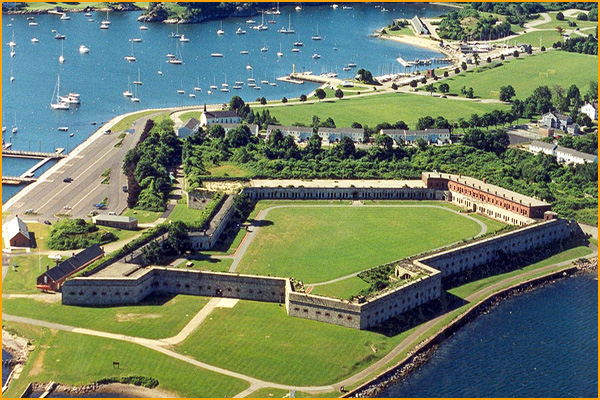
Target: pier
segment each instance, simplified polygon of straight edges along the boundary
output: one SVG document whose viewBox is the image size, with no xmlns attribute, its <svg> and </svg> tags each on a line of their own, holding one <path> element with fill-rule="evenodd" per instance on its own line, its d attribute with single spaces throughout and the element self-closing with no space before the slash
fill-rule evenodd
<svg viewBox="0 0 600 400">
<path fill-rule="evenodd" d="M 25 183 L 32 183 L 38 180 L 36 177 L 10 176 L 2 176 L 2 184 L 13 185 L 19 185 Z"/>
<path fill-rule="evenodd" d="M 67 157 L 67 155 L 63 154 L 64 150 L 63 148 L 57 148 L 55 153 L 43 152 L 30 151 L 12 150 L 2 150 L 2 157 L 25 158 L 32 158 L 43 159 L 47 158 L 52 159 L 61 159 Z"/>
<path fill-rule="evenodd" d="M 275 78 L 279 81 L 296 84 L 303 84 L 304 82 L 303 80 L 295 79 L 289 76 L 285 76 L 283 77 Z"/>
</svg>

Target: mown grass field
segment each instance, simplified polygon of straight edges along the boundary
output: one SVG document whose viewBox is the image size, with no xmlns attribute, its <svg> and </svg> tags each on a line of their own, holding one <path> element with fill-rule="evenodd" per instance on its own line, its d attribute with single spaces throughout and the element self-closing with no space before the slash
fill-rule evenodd
<svg viewBox="0 0 600 400">
<path fill-rule="evenodd" d="M 553 44 L 564 39 L 556 30 L 545 30 L 543 31 L 531 31 L 521 35 L 514 39 L 510 40 L 510 44 L 517 44 L 522 43 L 529 44 L 537 48 L 540 47 L 540 38 L 541 40 L 541 45 L 549 49 L 551 48 Z"/>
<path fill-rule="evenodd" d="M 332 383 L 357 372 L 385 355 L 398 343 L 409 334 L 409 331 L 390 337 L 370 331 L 361 331 L 304 319 L 288 317 L 284 308 L 276 304 L 246 301 L 240 301 L 231 309 L 216 309 L 206 321 L 185 341 L 176 347 L 177 351 L 208 363 L 270 381 L 295 385 L 319 385 Z M 210 342 L 210 346 L 201 344 Z M 371 346 L 377 349 L 376 354 Z"/>
<path fill-rule="evenodd" d="M 235 163 L 224 163 L 217 166 L 209 167 L 208 172 L 213 176 L 219 176 L 242 177 L 247 177 L 251 175 L 251 173 L 244 165 L 240 165 Z"/>
<path fill-rule="evenodd" d="M 191 222 L 197 220 L 201 218 L 203 214 L 203 210 L 191 209 L 188 208 L 187 204 L 177 204 L 167 219 L 171 221 L 178 221 Z"/>
<path fill-rule="evenodd" d="M 566 30 L 571 30 L 576 28 L 580 28 L 593 27 L 597 25 L 597 21 L 579 21 L 576 17 L 577 13 L 572 17 L 567 17 L 565 14 L 563 22 L 556 19 L 558 12 L 549 12 L 548 14 L 552 21 L 541 25 L 535 26 L 535 28 L 540 29 L 555 29 L 556 27 L 560 27 Z M 570 27 L 569 24 L 570 21 L 574 22 L 578 25 L 575 27 Z"/>
<path fill-rule="evenodd" d="M 141 210 L 130 209 L 128 208 L 123 212 L 122 216 L 128 216 L 137 218 L 139 224 L 153 223 L 164 213 L 160 212 L 157 212 Z"/>
<path fill-rule="evenodd" d="M 152 296 L 139 305 L 116 307 L 79 307 L 62 305 L 60 301 L 52 302 L 34 299 L 21 298 L 15 299 L 3 299 L 2 309 L 5 313 L 79 327 L 152 339 L 158 339 L 170 337 L 176 335 L 207 302 L 209 298 L 180 295 L 173 297 L 164 297 Z"/>
<path fill-rule="evenodd" d="M 460 95 L 460 89 L 464 86 L 473 88 L 476 97 L 497 99 L 500 88 L 509 84 L 514 87 L 517 99 L 523 99 L 532 94 L 537 87 L 545 85 L 551 88 L 555 85 L 559 85 L 566 89 L 572 84 L 577 85 L 584 94 L 587 90 L 590 81 L 597 81 L 597 68 L 598 58 L 594 56 L 558 51 L 547 51 L 547 52 L 525 57 L 520 57 L 516 59 L 505 60 L 501 66 L 480 72 L 471 71 L 440 81 L 450 85 L 450 93 Z M 483 60 L 480 67 L 487 65 Z"/>
<path fill-rule="evenodd" d="M 359 277 L 352 277 L 340 281 L 324 285 L 314 286 L 310 294 L 318 295 L 343 299 L 348 299 L 358 294 L 363 290 L 368 288 L 370 285 Z"/>
<path fill-rule="evenodd" d="M 231 397 L 249 387 L 247 382 L 206 370 L 138 345 L 125 342 L 60 331 L 3 321 L 3 327 L 23 337 L 30 339 L 35 347 L 19 378 L 11 383 L 7 392 L 3 393 L 4 398 L 18 398 L 30 382 L 48 382 L 53 381 L 73 385 L 88 384 L 108 377 L 129 376 L 142 376 L 156 378 L 159 382 L 157 389 L 171 393 L 173 397 L 194 398 Z M 117 361 L 121 364 L 119 370 L 113 367 L 112 361 Z"/>
<path fill-rule="evenodd" d="M 413 207 L 391 208 L 366 207 L 358 208 L 321 207 L 315 208 L 293 207 L 270 210 L 265 222 L 249 247 L 237 269 L 242 273 L 298 278 L 307 283 L 318 283 L 426 251 L 474 236 L 481 230 L 478 224 L 446 209 Z"/>
<path fill-rule="evenodd" d="M 485 104 L 468 101 L 458 101 L 436 97 L 415 95 L 403 93 L 388 94 L 350 98 L 339 101 L 329 101 L 325 100 L 315 103 L 289 105 L 282 107 L 266 107 L 270 112 L 283 125 L 292 125 L 298 122 L 308 125 L 312 124 L 313 115 L 317 115 L 322 122 L 331 116 L 338 127 L 350 127 L 354 121 L 371 127 L 385 121 L 391 123 L 403 120 L 413 129 L 419 118 L 428 115 L 433 117 L 442 116 L 452 121 L 456 121 L 460 117 L 469 117 L 472 113 L 482 114 L 497 109 L 507 110 L 508 106 L 497 104 Z M 263 107 L 253 107 L 255 111 L 262 111 Z"/>
<path fill-rule="evenodd" d="M 14 294 L 18 293 L 25 294 L 36 294 L 40 292 L 35 287 L 37 277 L 46 271 L 46 266 L 53 267 L 56 265 L 54 260 L 50 259 L 45 255 L 29 254 L 31 255 L 17 256 L 11 257 L 10 266 L 2 283 L 2 294 Z M 13 271 L 14 264 L 16 266 Z"/>
</svg>

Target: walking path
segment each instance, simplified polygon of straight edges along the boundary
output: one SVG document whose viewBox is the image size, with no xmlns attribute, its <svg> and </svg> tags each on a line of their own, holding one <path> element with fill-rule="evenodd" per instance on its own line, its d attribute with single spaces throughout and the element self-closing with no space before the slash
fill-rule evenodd
<svg viewBox="0 0 600 400">
<path fill-rule="evenodd" d="M 383 208 L 434 208 L 446 210 L 472 220 L 478 224 L 481 228 L 480 232 L 473 237 L 476 238 L 487 233 L 487 225 L 481 221 L 473 217 L 445 207 L 433 205 L 388 205 L 380 204 L 378 205 L 370 205 L 364 207 Z M 253 226 L 244 237 L 233 257 L 234 261 L 230 267 L 228 272 L 235 272 L 245 253 L 259 231 L 260 226 Z M 341 208 L 356 207 L 356 204 L 353 203 L 349 205 L 328 204 L 318 205 L 310 205 L 302 204 L 273 206 L 260 211 L 254 219 L 257 222 L 263 221 L 271 210 L 283 208 Z M 308 284 L 314 286 L 323 285 L 347 279 L 357 275 L 360 271 L 325 282 Z M 458 242 L 451 244 L 452 245 Z"/>
<path fill-rule="evenodd" d="M 338 390 L 341 386 L 348 387 L 362 381 L 385 367 L 403 352 L 412 348 L 420 337 L 442 320 L 447 317 L 448 313 L 444 314 L 424 323 L 385 356 L 365 369 L 339 382 L 330 385 L 301 387 L 260 380 L 253 377 L 208 364 L 178 353 L 165 347 L 185 340 L 202 322 L 218 303 L 217 299 L 211 299 L 207 305 L 182 330 L 179 334 L 171 338 L 155 340 L 82 328 L 23 317 L 3 314 L 3 320 L 21 323 L 74 333 L 123 341 L 140 345 L 195 366 L 249 382 L 251 387 L 239 393 L 235 397 L 244 397 L 262 388 L 271 388 L 287 390 L 295 390 L 311 393 L 323 393 Z M 558 267 L 569 265 L 579 257 L 573 259 L 523 273 L 516 276 L 506 278 L 490 286 L 484 288 L 472 294 L 464 299 L 470 302 L 487 295 L 484 299 L 479 300 L 480 303 L 495 293 L 495 291 L 508 285 L 520 284 L 524 278 L 530 278 L 543 273 L 547 273 Z M 597 257 L 598 249 L 593 246 L 594 252 L 585 258 Z"/>
</svg>

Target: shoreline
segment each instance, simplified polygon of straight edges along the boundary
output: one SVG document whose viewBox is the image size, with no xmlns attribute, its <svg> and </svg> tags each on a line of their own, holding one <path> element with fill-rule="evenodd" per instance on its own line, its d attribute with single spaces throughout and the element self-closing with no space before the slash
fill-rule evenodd
<svg viewBox="0 0 600 400">
<path fill-rule="evenodd" d="M 497 292 L 490 294 L 460 315 L 456 317 L 431 336 L 423 340 L 399 362 L 378 375 L 340 397 L 345 398 L 353 398 L 374 397 L 392 385 L 407 378 L 430 360 L 442 343 L 478 317 L 489 312 L 493 308 L 505 300 L 570 277 L 597 272 L 598 263 L 597 256 L 585 263 L 581 263 L 577 260 L 573 260 L 570 264 L 558 270 L 514 284 Z"/>
<path fill-rule="evenodd" d="M 79 395 L 91 393 L 116 394 L 124 395 L 129 398 L 177 398 L 177 394 L 156 388 L 152 389 L 141 386 L 137 386 L 132 384 L 115 383 L 101 384 L 95 383 L 84 385 L 69 385 L 57 383 L 50 393 L 51 394 L 57 393 L 70 395 L 67 397 L 75 398 Z M 50 384 L 47 382 L 31 382 L 28 386 L 24 393 L 39 392 L 44 392 Z"/>
<path fill-rule="evenodd" d="M 452 69 L 457 66 L 459 61 L 457 56 L 443 48 L 440 44 L 441 43 L 434 40 L 405 35 L 397 36 L 391 36 L 386 34 L 382 34 L 377 30 L 377 38 L 385 40 L 389 40 L 400 43 L 415 46 L 437 52 L 453 60 L 451 64 L 443 67 L 437 67 L 441 70 L 446 69 Z"/>
</svg>

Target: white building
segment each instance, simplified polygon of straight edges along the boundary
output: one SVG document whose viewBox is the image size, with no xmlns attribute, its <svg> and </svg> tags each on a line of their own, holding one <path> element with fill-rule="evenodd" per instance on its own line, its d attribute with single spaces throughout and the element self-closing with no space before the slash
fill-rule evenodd
<svg viewBox="0 0 600 400">
<path fill-rule="evenodd" d="M 398 145 L 409 144 L 413 144 L 418 139 L 422 139 L 429 144 L 441 144 L 450 143 L 450 131 L 447 129 L 436 129 L 414 130 L 383 129 L 382 129 L 381 128 L 380 133 L 391 137 Z"/>
<path fill-rule="evenodd" d="M 312 127 L 294 126 L 290 126 L 269 125 L 267 128 L 267 140 L 273 132 L 277 130 L 280 130 L 284 137 L 287 136 L 292 136 L 297 141 L 307 141 L 313 135 L 313 131 Z"/>
<path fill-rule="evenodd" d="M 583 106 L 581 108 L 581 113 L 588 115 L 592 121 L 594 121 L 598 119 L 598 104 L 597 102 L 593 102 L 591 103 L 587 103 Z"/>
<path fill-rule="evenodd" d="M 242 120 L 240 116 L 234 111 L 227 110 L 223 111 L 214 111 L 208 112 L 205 104 L 204 109 L 202 115 L 201 113 L 200 122 L 201 126 L 210 126 L 214 124 L 239 124 Z"/>
<path fill-rule="evenodd" d="M 318 130 L 318 135 L 322 138 L 323 142 L 333 143 L 340 142 L 343 137 L 349 137 L 353 142 L 358 143 L 362 143 L 364 139 L 364 130 L 357 128 L 330 128 L 320 127 Z"/>
<path fill-rule="evenodd" d="M 195 118 L 191 118 L 182 126 L 177 130 L 177 136 L 180 138 L 185 138 L 194 134 L 198 132 L 200 127 L 200 122 L 199 120 Z"/>
<path fill-rule="evenodd" d="M 224 123 L 218 125 L 222 126 L 225 131 L 225 135 L 226 135 L 232 130 L 237 128 L 243 124 L 240 123 Z M 259 126 L 255 124 L 245 124 L 250 130 L 251 134 L 254 136 L 258 136 L 259 130 Z"/>
<path fill-rule="evenodd" d="M 574 164 L 597 163 L 597 156 L 592 154 L 585 153 L 551 143 L 547 143 L 538 141 L 533 141 L 529 147 L 529 151 L 535 154 L 540 153 L 540 152 L 555 157 L 559 163 Z"/>
</svg>

